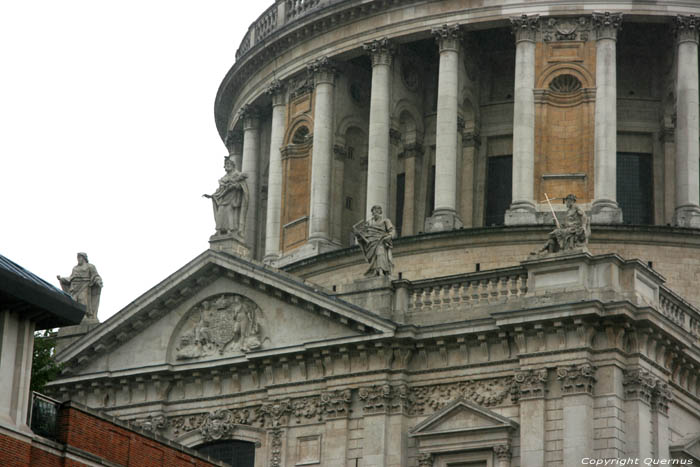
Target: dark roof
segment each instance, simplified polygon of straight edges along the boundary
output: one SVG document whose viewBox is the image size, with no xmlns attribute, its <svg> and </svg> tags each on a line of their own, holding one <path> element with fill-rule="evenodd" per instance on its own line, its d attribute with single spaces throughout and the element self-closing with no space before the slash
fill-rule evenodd
<svg viewBox="0 0 700 467">
<path fill-rule="evenodd" d="M 85 307 L 75 301 L 66 293 L 58 289 L 49 283 L 0 254 L 0 308 L 20 313 L 27 318 L 36 322 L 36 329 L 46 329 L 69 325 L 79 324 L 85 314 Z"/>
</svg>

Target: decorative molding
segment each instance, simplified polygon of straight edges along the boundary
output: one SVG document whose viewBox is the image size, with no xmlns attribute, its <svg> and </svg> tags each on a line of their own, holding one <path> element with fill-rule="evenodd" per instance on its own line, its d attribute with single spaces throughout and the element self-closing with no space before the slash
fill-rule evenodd
<svg viewBox="0 0 700 467">
<path fill-rule="evenodd" d="M 242 106 L 238 112 L 238 121 L 243 120 L 243 130 L 253 130 L 258 128 L 260 116 L 260 112 L 257 106 L 250 104 L 246 104 Z"/>
<path fill-rule="evenodd" d="M 595 29 L 597 39 L 609 39 L 616 40 L 618 31 L 622 28 L 623 13 L 615 12 L 616 13 L 606 12 L 601 13 L 595 12 L 592 15 L 593 28 Z"/>
<path fill-rule="evenodd" d="M 414 415 L 422 415 L 437 411 L 454 400 L 460 398 L 471 401 L 484 407 L 493 407 L 503 404 L 512 391 L 513 385 L 511 378 L 504 377 L 494 379 L 470 381 L 414 387 L 410 388 L 410 413 Z"/>
<path fill-rule="evenodd" d="M 652 410 L 657 411 L 664 415 L 668 415 L 668 410 L 670 402 L 673 400 L 673 394 L 671 388 L 667 383 L 658 381 L 652 392 L 651 406 Z"/>
<path fill-rule="evenodd" d="M 699 37 L 700 19 L 693 15 L 686 16 L 684 15 L 677 15 L 674 19 L 674 31 L 677 43 L 686 42 L 691 41 L 689 42 L 699 43 Z"/>
<path fill-rule="evenodd" d="M 278 400 L 267 402 L 257 409 L 260 418 L 264 420 L 263 425 L 266 427 L 270 427 L 274 428 L 287 425 L 289 420 L 289 414 L 293 413 L 293 408 L 289 399 L 282 400 Z"/>
<path fill-rule="evenodd" d="M 458 50 L 462 36 L 461 25 L 451 25 L 443 24 L 442 26 L 433 28 L 431 29 L 431 33 L 435 38 L 438 44 L 440 52 L 451 50 L 456 51 Z"/>
<path fill-rule="evenodd" d="M 269 431 L 269 434 L 271 438 L 270 449 L 270 467 L 280 467 L 282 464 L 282 431 L 278 426 Z"/>
<path fill-rule="evenodd" d="M 626 398 L 634 400 L 641 400 L 651 405 L 652 396 L 658 380 L 647 371 L 642 369 L 632 369 L 630 370 L 625 370 L 623 374 L 623 382 Z"/>
<path fill-rule="evenodd" d="M 561 41 L 588 41 L 590 34 L 592 21 L 588 17 L 582 16 L 577 18 L 569 17 L 561 18 L 549 17 L 540 23 L 540 30 L 542 34 L 542 40 L 546 42 Z"/>
<path fill-rule="evenodd" d="M 145 419 L 134 422 L 134 425 L 138 427 L 142 430 L 149 433 L 155 434 L 159 434 L 168 427 L 168 420 L 162 415 L 150 415 Z"/>
<path fill-rule="evenodd" d="M 391 66 L 394 53 L 395 53 L 395 48 L 388 38 L 384 37 L 384 38 L 373 40 L 363 44 L 363 49 L 371 56 L 372 67 L 380 65 Z"/>
<path fill-rule="evenodd" d="M 370 387 L 364 387 L 360 388 L 358 394 L 359 398 L 363 403 L 363 410 L 365 413 L 370 412 L 375 412 L 384 411 L 389 409 L 393 398 L 393 389 L 388 383 L 381 386 L 377 385 Z"/>
<path fill-rule="evenodd" d="M 321 393 L 319 403 L 322 413 L 327 416 L 326 418 L 348 417 L 351 411 L 350 407 L 352 400 L 352 393 L 350 389 L 330 391 Z"/>
<path fill-rule="evenodd" d="M 561 390 L 562 394 L 593 394 L 596 380 L 595 375 L 596 368 L 591 365 L 587 364 L 574 365 L 567 367 L 561 367 L 557 368 L 557 378 L 561 385 Z"/>
<path fill-rule="evenodd" d="M 504 460 L 508 461 L 511 459 L 512 455 L 511 447 L 508 445 L 497 445 L 493 447 L 495 456 L 499 460 Z"/>
<path fill-rule="evenodd" d="M 418 464 L 418 467 L 433 467 L 433 459 L 432 454 L 428 453 L 421 453 L 420 455 L 419 453 L 417 460 Z"/>
<path fill-rule="evenodd" d="M 536 36 L 539 26 L 539 15 L 531 15 L 529 16 L 524 14 L 518 17 L 511 17 L 510 19 L 512 31 L 515 36 L 516 43 L 523 41 L 529 41 L 533 42 L 536 40 Z"/>
<path fill-rule="evenodd" d="M 516 373 L 513 378 L 513 383 L 511 394 L 513 402 L 531 399 L 544 398 L 547 392 L 548 370 L 544 368 L 537 370 L 527 370 Z"/>
<path fill-rule="evenodd" d="M 272 101 L 272 106 L 278 106 L 286 104 L 285 96 L 286 84 L 281 81 L 277 79 L 273 79 L 270 85 L 265 89 L 265 93 L 271 97 Z"/>
</svg>

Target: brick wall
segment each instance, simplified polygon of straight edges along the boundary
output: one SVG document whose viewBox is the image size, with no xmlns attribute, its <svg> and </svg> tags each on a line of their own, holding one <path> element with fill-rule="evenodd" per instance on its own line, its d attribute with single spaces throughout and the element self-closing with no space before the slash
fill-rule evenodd
<svg viewBox="0 0 700 467">
<path fill-rule="evenodd" d="M 52 467 L 81 466 L 86 464 L 66 458 L 65 453 L 70 452 L 72 457 L 82 458 L 89 462 L 108 463 L 125 466 L 154 467 L 166 466 L 171 467 L 209 467 L 225 465 L 198 456 L 195 452 L 164 439 L 158 439 L 138 430 L 132 429 L 120 421 L 99 415 L 91 410 L 70 402 L 61 406 L 59 413 L 57 442 L 37 437 L 31 442 L 5 434 L 0 434 L 0 465 L 4 467 L 30 466 L 35 467 Z"/>
</svg>

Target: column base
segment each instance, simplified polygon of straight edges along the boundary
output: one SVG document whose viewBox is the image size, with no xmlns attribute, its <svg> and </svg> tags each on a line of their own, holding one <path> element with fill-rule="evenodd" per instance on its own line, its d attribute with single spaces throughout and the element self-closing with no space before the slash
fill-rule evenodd
<svg viewBox="0 0 700 467">
<path fill-rule="evenodd" d="M 621 224 L 623 221 L 622 211 L 616 201 L 604 199 L 597 199 L 592 203 L 591 212 L 591 224 Z"/>
<path fill-rule="evenodd" d="M 263 258 L 263 263 L 272 265 L 273 264 L 280 258 L 280 254 L 278 253 L 268 253 L 270 254 L 266 254 Z"/>
<path fill-rule="evenodd" d="M 510 209 L 506 210 L 504 221 L 505 225 L 533 225 L 538 224 L 538 218 L 535 206 L 534 204 L 528 201 L 516 201 L 511 204 Z"/>
<path fill-rule="evenodd" d="M 251 250 L 245 243 L 244 238 L 235 233 L 231 233 L 227 234 L 219 235 L 216 234 L 211 236 L 209 240 L 210 245 L 210 249 L 226 253 L 248 259 L 252 258 Z"/>
<path fill-rule="evenodd" d="M 696 205 L 685 205 L 685 206 L 676 207 L 673 219 L 673 225 L 681 227 L 700 228 L 700 207 Z"/>
<path fill-rule="evenodd" d="M 463 223 L 455 211 L 444 209 L 434 211 L 433 216 L 426 218 L 424 228 L 425 232 L 434 232 L 455 230 L 463 227 Z"/>
<path fill-rule="evenodd" d="M 280 268 L 287 265 L 304 259 L 340 249 L 344 246 L 329 240 L 313 239 L 303 245 L 286 254 L 282 254 L 268 264 L 274 267 Z"/>
</svg>

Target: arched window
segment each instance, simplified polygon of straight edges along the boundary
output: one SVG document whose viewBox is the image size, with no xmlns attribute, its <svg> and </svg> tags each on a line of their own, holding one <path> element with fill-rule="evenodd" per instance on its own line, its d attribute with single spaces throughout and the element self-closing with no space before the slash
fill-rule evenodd
<svg viewBox="0 0 700 467">
<path fill-rule="evenodd" d="M 223 441 L 218 441 L 201 445 L 195 448 L 197 451 L 214 459 L 225 462 L 235 467 L 254 467 L 255 461 L 255 444 L 251 442 L 236 440 L 225 440 Z"/>
<path fill-rule="evenodd" d="M 309 130 L 307 126 L 302 126 L 296 130 L 292 137 L 292 144 L 302 144 L 306 142 L 306 138 L 307 138 L 309 134 Z"/>
</svg>

